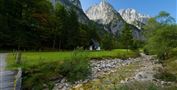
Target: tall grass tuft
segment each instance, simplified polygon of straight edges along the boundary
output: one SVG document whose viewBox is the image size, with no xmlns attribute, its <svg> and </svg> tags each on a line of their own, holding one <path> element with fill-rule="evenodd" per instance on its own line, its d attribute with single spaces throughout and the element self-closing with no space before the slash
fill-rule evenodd
<svg viewBox="0 0 177 90">
<path fill-rule="evenodd" d="M 87 78 L 91 73 L 90 63 L 88 59 L 88 53 L 85 52 L 81 50 L 75 50 L 72 54 L 70 58 L 68 60 L 64 60 L 63 64 L 60 65 L 59 69 L 59 73 L 65 77 L 66 77 L 68 81 L 73 83 L 74 81 L 83 80 Z"/>
</svg>

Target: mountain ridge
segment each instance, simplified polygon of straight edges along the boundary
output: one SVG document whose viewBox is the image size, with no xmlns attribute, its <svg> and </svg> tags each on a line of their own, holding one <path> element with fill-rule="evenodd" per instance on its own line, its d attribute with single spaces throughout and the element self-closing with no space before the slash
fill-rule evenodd
<svg viewBox="0 0 177 90">
<path fill-rule="evenodd" d="M 111 4 L 106 1 L 102 1 L 98 4 L 96 4 L 92 6 L 87 10 L 86 9 L 86 14 L 90 20 L 92 20 L 100 24 L 103 24 L 106 31 L 108 31 L 113 34 L 115 35 L 119 35 L 123 29 L 126 23 L 121 16 L 114 8 Z M 133 34 L 134 38 L 139 39 L 143 38 L 142 37 L 141 32 L 141 30 L 140 30 L 134 26 L 133 25 L 129 25 L 133 31 Z"/>
<path fill-rule="evenodd" d="M 119 13 L 126 22 L 135 26 L 140 29 L 144 26 L 143 25 L 147 23 L 147 22 L 150 17 L 149 15 L 142 14 L 136 10 L 132 8 L 128 8 L 126 9 L 122 9 L 118 10 Z"/>
<path fill-rule="evenodd" d="M 89 19 L 85 14 L 83 10 L 81 5 L 80 0 L 51 0 L 52 3 L 55 8 L 55 6 L 58 2 L 59 3 L 63 5 L 63 7 L 64 5 L 67 10 L 74 9 L 76 12 L 79 20 L 77 20 L 81 23 L 85 24 L 89 23 L 90 20 Z"/>
</svg>

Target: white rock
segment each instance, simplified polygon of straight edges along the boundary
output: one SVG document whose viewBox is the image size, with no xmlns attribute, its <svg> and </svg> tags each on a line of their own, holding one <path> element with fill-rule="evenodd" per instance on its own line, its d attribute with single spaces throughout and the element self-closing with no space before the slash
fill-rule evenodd
<svg viewBox="0 0 177 90">
<path fill-rule="evenodd" d="M 143 24 L 147 23 L 147 22 L 150 17 L 151 16 L 145 15 L 144 15 L 138 12 L 134 9 L 129 8 L 127 9 L 121 9 L 118 11 L 125 21 L 130 24 L 134 25 L 138 28 L 141 29 Z"/>
</svg>

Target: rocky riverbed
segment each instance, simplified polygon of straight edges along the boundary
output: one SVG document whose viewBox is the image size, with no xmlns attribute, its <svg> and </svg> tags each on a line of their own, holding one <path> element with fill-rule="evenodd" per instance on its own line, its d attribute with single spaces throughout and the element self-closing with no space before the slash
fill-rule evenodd
<svg viewBox="0 0 177 90">
<path fill-rule="evenodd" d="M 155 84 L 156 86 L 163 87 L 173 86 L 176 84 L 173 82 L 169 82 L 160 80 L 155 78 L 154 75 L 160 72 L 163 72 L 160 70 L 163 70 L 163 68 L 162 64 L 154 63 L 158 61 L 159 60 L 155 60 L 152 56 L 145 56 L 143 57 L 144 59 L 141 63 L 142 67 L 141 65 L 141 68 L 137 69 L 132 77 L 128 77 L 124 79 L 126 80 L 121 80 L 121 82 L 119 83 L 125 84 L 129 84 L 135 82 L 141 82 L 139 83 L 149 82 Z"/>
<path fill-rule="evenodd" d="M 53 90 L 67 90 L 74 87 L 75 88 L 79 87 L 80 85 L 88 82 L 89 81 L 96 79 L 101 76 L 112 73 L 116 72 L 116 69 L 123 66 L 128 65 L 141 60 L 140 58 L 130 58 L 125 60 L 117 59 L 109 59 L 97 60 L 93 60 L 89 61 L 91 62 L 92 75 L 87 79 L 83 81 L 79 81 L 75 82 L 76 83 L 72 85 L 68 83 L 66 79 L 64 78 L 60 80 L 57 81 Z"/>
<path fill-rule="evenodd" d="M 148 81 L 161 85 L 173 84 L 174 83 L 162 81 L 154 78 L 154 76 L 157 72 L 157 69 L 162 68 L 163 68 L 161 64 L 156 64 L 155 61 L 156 61 L 152 56 L 148 56 L 143 54 L 141 54 L 141 57 L 137 58 L 130 58 L 126 60 L 117 59 L 113 59 L 95 60 L 91 60 L 92 75 L 87 79 L 84 81 L 78 81 L 74 83 L 76 84 L 69 84 L 65 78 L 62 79 L 57 82 L 56 82 L 55 86 L 53 90 L 73 90 L 71 89 L 78 90 L 85 90 L 84 86 L 85 87 L 90 88 L 91 86 L 92 88 L 91 89 L 96 89 L 94 88 L 93 87 L 95 84 L 96 86 L 98 82 L 102 88 L 106 88 L 103 86 L 113 87 L 114 85 L 114 83 L 124 84 L 128 84 L 136 81 L 140 82 L 144 82 Z M 113 85 L 108 85 L 111 84 Z M 104 81 L 104 85 L 103 83 Z"/>
</svg>

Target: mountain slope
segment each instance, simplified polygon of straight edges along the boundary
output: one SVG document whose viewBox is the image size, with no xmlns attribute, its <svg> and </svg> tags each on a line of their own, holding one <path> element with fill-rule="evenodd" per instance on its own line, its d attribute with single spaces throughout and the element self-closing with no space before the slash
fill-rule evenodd
<svg viewBox="0 0 177 90">
<path fill-rule="evenodd" d="M 51 1 L 54 7 L 57 3 L 59 3 L 65 6 L 67 8 L 65 9 L 71 10 L 69 9 L 74 9 L 76 12 L 78 16 L 79 22 L 84 24 L 89 22 L 89 19 L 85 14 L 81 6 L 81 4 L 79 0 L 51 0 Z"/>
<path fill-rule="evenodd" d="M 126 22 L 135 26 L 139 28 L 140 30 L 142 27 L 147 21 L 150 17 L 151 16 L 145 15 L 144 15 L 138 12 L 134 9 L 129 8 L 127 9 L 121 9 L 118 11 L 122 17 Z"/>
<path fill-rule="evenodd" d="M 96 22 L 105 26 L 105 28 L 104 26 L 105 30 L 115 35 L 119 35 L 124 27 L 126 23 L 122 18 L 120 14 L 107 2 L 105 1 L 101 1 L 100 3 L 93 6 L 89 8 L 86 12 L 86 14 L 89 18 L 90 19 Z M 130 25 L 130 27 L 133 31 L 133 34 L 134 38 L 139 39 L 143 38 L 142 37 L 141 30 L 140 30 L 132 25 Z"/>
<path fill-rule="evenodd" d="M 104 1 L 102 1 L 102 2 L 89 8 L 86 12 L 86 14 L 89 18 L 90 19 L 97 22 L 97 23 L 102 24 L 106 26 L 110 26 L 105 28 L 108 28 L 105 30 L 107 30 L 113 33 L 114 34 L 116 34 L 116 32 L 122 29 L 125 23 L 121 17 L 117 12 L 118 11 L 114 10 L 112 6 L 108 3 Z M 116 26 L 119 26 L 119 28 L 116 28 Z M 110 30 L 107 29 L 110 28 Z"/>
</svg>

